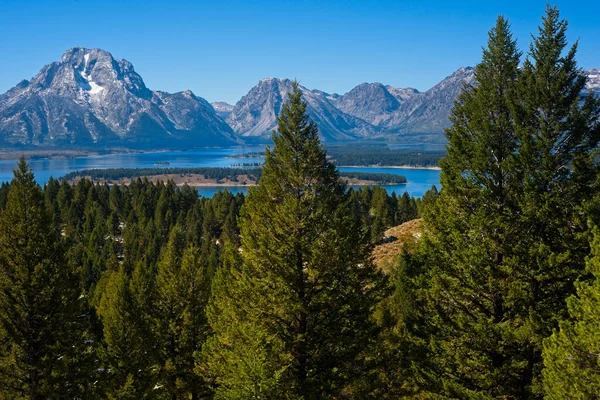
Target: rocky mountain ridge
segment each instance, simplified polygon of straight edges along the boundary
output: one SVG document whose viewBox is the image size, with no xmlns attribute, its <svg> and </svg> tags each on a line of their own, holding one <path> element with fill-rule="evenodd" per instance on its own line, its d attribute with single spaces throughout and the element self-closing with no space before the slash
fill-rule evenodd
<svg viewBox="0 0 600 400">
<path fill-rule="evenodd" d="M 421 92 L 412 88 L 395 88 L 378 83 L 362 83 L 344 95 L 330 94 L 317 90 L 310 90 L 300 85 L 304 100 L 307 102 L 307 112 L 318 123 L 324 141 L 349 140 L 396 136 L 406 137 L 419 135 L 435 141 L 443 140 L 443 129 L 449 126 L 448 117 L 454 102 L 464 85 L 473 82 L 473 69 L 468 67 L 460 69 L 427 91 Z M 225 120 L 237 134 L 243 137 L 257 137 L 268 138 L 276 126 L 276 117 L 293 82 L 284 78 L 268 78 L 262 80 L 254 87 L 234 107 Z"/>
<path fill-rule="evenodd" d="M 209 103 L 189 90 L 176 93 L 150 90 L 129 61 L 116 59 L 105 50 L 76 47 L 66 51 L 60 60 L 47 65 L 30 81 L 24 80 L 0 96 L 0 147 L 91 147 L 104 146 L 146 148 L 180 148 L 222 146 L 251 141 L 268 141 L 272 132 L 277 126 L 277 117 L 294 82 L 284 78 L 264 78 L 234 105 L 223 102 Z M 451 124 L 448 118 L 456 98 L 465 85 L 474 82 L 474 68 L 462 67 L 428 90 L 421 92 L 413 88 L 397 88 L 379 83 L 362 83 L 343 95 L 300 87 L 310 116 L 318 125 L 323 140 L 327 142 L 360 140 L 378 138 L 393 141 L 444 142 L 443 130 Z M 584 71 L 589 78 L 585 89 L 600 94 L 600 68 Z"/>
<path fill-rule="evenodd" d="M 318 124 L 325 141 L 346 140 L 358 140 L 368 138 L 382 138 L 390 140 L 429 142 L 442 142 L 446 139 L 443 134 L 445 128 L 450 126 L 449 116 L 455 100 L 465 85 L 474 84 L 474 69 L 470 67 L 462 67 L 426 91 L 421 92 L 413 88 L 397 88 L 379 83 L 362 83 L 343 95 L 326 93 L 319 90 L 311 90 L 301 86 L 304 98 L 308 104 L 307 111 Z M 268 78 L 262 80 L 254 87 L 229 111 L 226 120 L 236 134 L 246 138 L 250 137 L 268 139 L 276 126 L 276 117 L 285 98 L 287 90 L 291 89 L 291 80 L 283 78 Z M 589 77 L 585 89 L 600 94 L 600 68 L 582 71 Z"/>
<path fill-rule="evenodd" d="M 172 147 L 194 145 L 223 145 L 236 143 L 236 137 L 207 101 L 187 91 L 172 94 L 148 89 L 140 75 L 136 73 L 131 63 L 126 60 L 118 60 L 105 50 L 76 47 L 66 51 L 60 61 L 47 65 L 30 81 L 23 81 L 0 97 L 0 143 L 5 146 L 15 145 L 26 146 L 97 146 L 102 145 L 136 147 Z"/>
<path fill-rule="evenodd" d="M 211 105 L 219 116 L 223 119 L 226 119 L 233 110 L 234 106 L 225 102 L 212 102 Z"/>
<path fill-rule="evenodd" d="M 600 96 L 600 68 L 593 68 L 595 69 L 590 69 L 585 71 L 586 76 L 587 74 L 586 90 L 595 92 L 597 96 Z"/>
<path fill-rule="evenodd" d="M 226 121 L 233 130 L 242 137 L 270 137 L 270 133 L 276 128 L 278 115 L 287 97 L 287 93 L 292 90 L 292 81 L 288 79 L 272 78 L 264 78 L 248 92 L 233 108 Z M 307 111 L 314 121 L 318 124 L 320 133 L 324 140 L 329 141 L 349 140 L 373 135 L 376 131 L 370 124 L 358 118 L 343 112 L 334 106 L 327 98 L 328 94 L 300 86 L 303 95 L 303 99 L 307 104 Z"/>
</svg>

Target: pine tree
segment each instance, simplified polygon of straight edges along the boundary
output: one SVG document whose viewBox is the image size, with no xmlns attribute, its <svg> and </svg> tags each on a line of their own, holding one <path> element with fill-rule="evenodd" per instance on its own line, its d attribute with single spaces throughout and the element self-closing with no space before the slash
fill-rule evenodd
<svg viewBox="0 0 600 400">
<path fill-rule="evenodd" d="M 144 263 L 138 261 L 130 277 L 122 267 L 115 271 L 111 271 L 103 291 L 97 311 L 103 326 L 103 345 L 99 352 L 100 358 L 106 371 L 102 380 L 102 384 L 105 389 L 106 397 L 112 399 L 136 399 L 145 398 L 154 393 L 157 380 L 157 350 L 156 341 L 151 328 L 151 322 L 149 313 L 152 300 L 153 284 L 153 277 L 151 272 Z"/>
<path fill-rule="evenodd" d="M 373 220 L 371 228 L 372 233 L 371 233 L 373 241 L 376 242 L 382 238 L 385 231 L 388 227 L 392 225 L 393 219 L 393 215 L 391 215 L 389 205 L 390 199 L 385 188 L 377 187 L 373 187 L 373 195 L 371 202 L 370 214 L 373 216 Z"/>
<path fill-rule="evenodd" d="M 542 339 L 550 334 L 565 311 L 564 300 L 573 290 L 573 281 L 583 273 L 584 258 L 588 250 L 583 206 L 591 197 L 597 167 L 593 163 L 593 155 L 598 142 L 598 102 L 589 97 L 582 102 L 580 95 L 584 83 L 574 61 L 575 48 L 564 56 L 566 22 L 558 20 L 558 10 L 549 8 L 531 50 L 532 62 L 527 61 L 522 71 L 518 69 L 520 55 L 504 18 L 500 17 L 492 30 L 482 61 L 475 69 L 475 85 L 464 89 L 451 115 L 453 125 L 447 132 L 448 156 L 441 161 L 443 189 L 436 200 L 425 207 L 424 214 L 428 234 L 424 236 L 419 257 L 413 257 L 411 269 L 424 275 L 414 278 L 428 303 L 426 330 L 420 329 L 422 338 L 430 343 L 428 362 L 423 364 L 429 390 L 460 398 L 519 397 L 540 397 Z"/>
<path fill-rule="evenodd" d="M 399 224 L 418 218 L 418 212 L 415 200 L 414 198 L 409 196 L 408 192 L 404 192 L 398 201 L 398 210 L 397 223 Z"/>
<path fill-rule="evenodd" d="M 0 186 L 0 210 L 3 210 L 6 206 L 8 195 L 10 188 L 10 184 L 7 182 L 3 182 Z"/>
<path fill-rule="evenodd" d="M 567 21 L 561 19 L 556 7 L 548 7 L 537 36 L 531 44 L 530 54 L 524 65 L 520 87 L 517 132 L 521 144 L 519 150 L 519 171 L 524 179 L 521 206 L 528 218 L 523 224 L 531 224 L 551 252 L 558 254 L 586 239 L 573 239 L 577 231 L 586 230 L 584 211 L 581 206 L 582 202 L 590 199 L 595 193 L 594 183 L 599 169 L 594 159 L 600 138 L 600 99 L 595 99 L 592 94 L 582 99 L 586 78 L 578 68 L 575 59 L 577 43 L 567 49 L 566 29 Z M 582 252 L 571 254 L 572 265 L 567 264 L 544 267 L 564 269 L 566 275 L 561 277 L 571 281 L 580 274 L 583 257 L 587 252 L 587 247 L 582 245 Z M 576 224 L 575 228 L 561 229 L 565 225 Z M 553 287 L 562 293 L 565 288 Z M 554 274 L 556 270 L 542 271 Z"/>
<path fill-rule="evenodd" d="M 432 353 L 438 370 L 432 373 L 439 379 L 432 390 L 459 397 L 522 395 L 518 361 L 512 353 L 515 345 L 511 324 L 506 324 L 511 316 L 511 296 L 515 295 L 510 282 L 511 270 L 510 255 L 511 241 L 519 239 L 513 236 L 511 221 L 517 177 L 512 169 L 513 155 L 516 145 L 511 104 L 518 75 L 519 54 L 505 18 L 499 17 L 495 27 L 490 31 L 488 45 L 483 52 L 482 62 L 475 68 L 476 85 L 465 88 L 457 102 L 451 116 L 452 126 L 446 133 L 449 141 L 447 156 L 441 163 L 442 171 L 441 178 L 443 189 L 434 206 L 425 211 L 426 222 L 435 236 L 422 245 L 430 244 L 428 260 L 437 264 L 431 266 L 428 295 L 433 300 L 430 321 Z"/>
<path fill-rule="evenodd" d="M 194 353 L 200 350 L 207 335 L 207 326 L 205 312 L 205 306 L 208 299 L 209 287 L 202 261 L 198 255 L 199 251 L 194 247 L 185 247 L 185 234 L 179 226 L 174 226 L 165 253 L 158 267 L 156 282 L 156 300 L 153 308 L 155 333 L 157 339 L 160 370 L 159 383 L 162 392 L 167 393 L 172 399 L 183 398 L 189 395 L 195 400 L 209 391 L 207 385 L 198 375 L 194 374 Z"/>
<path fill-rule="evenodd" d="M 567 22 L 561 19 L 557 7 L 548 7 L 523 67 L 523 76 L 520 80 L 516 117 L 517 136 L 520 143 L 517 161 L 517 168 L 522 179 L 519 200 L 520 217 L 517 223 L 522 234 L 515 250 L 520 256 L 516 275 L 525 285 L 522 292 L 522 314 L 528 317 L 523 319 L 523 334 L 527 333 L 529 342 L 522 347 L 530 351 L 524 376 L 532 382 L 532 388 L 539 396 L 542 391 L 540 383 L 542 339 L 550 335 L 561 319 L 567 316 L 565 299 L 575 292 L 573 282 L 585 272 L 585 257 L 589 254 L 587 216 L 583 207 L 594 195 L 594 185 L 599 169 L 594 160 L 600 138 L 600 100 L 582 96 L 586 78 L 578 68 L 575 59 L 577 43 L 567 49 Z"/>
<path fill-rule="evenodd" d="M 273 136 L 275 147 L 265 153 L 265 163 L 259 185 L 249 191 L 241 216 L 242 264 L 220 270 L 215 281 L 215 293 L 207 311 L 210 325 L 215 332 L 205 347 L 206 367 L 217 383 L 216 398 L 266 398 L 315 399 L 330 398 L 340 394 L 349 383 L 362 373 L 360 356 L 373 336 L 372 310 L 382 295 L 383 279 L 371 263 L 363 231 L 352 216 L 344 185 L 320 144 L 316 125 L 309 121 L 300 91 L 296 83 L 279 117 L 278 133 Z"/>
<path fill-rule="evenodd" d="M 581 281 L 576 283 L 577 295 L 569 298 L 567 303 L 571 319 L 560 323 L 560 330 L 554 331 L 553 335 L 544 341 L 544 349 L 543 354 L 544 362 L 543 379 L 545 398 L 550 399 L 591 399 L 596 398 L 600 392 L 600 368 L 598 362 L 598 354 L 600 354 L 600 332 L 598 328 L 600 324 L 600 233 L 595 227 L 592 248 L 592 255 L 587 263 L 587 271 L 594 277 L 591 282 Z"/>
<path fill-rule="evenodd" d="M 14 174 L 5 209 L 0 216 L 0 398 L 69 398 L 81 393 L 81 375 L 85 375 L 86 369 L 77 362 L 85 351 L 84 340 L 79 316 L 83 310 L 79 299 L 79 281 L 74 272 L 68 268 L 58 232 L 53 228 L 52 217 L 45 206 L 41 189 L 34 179 L 34 175 L 22 157 Z"/>
</svg>

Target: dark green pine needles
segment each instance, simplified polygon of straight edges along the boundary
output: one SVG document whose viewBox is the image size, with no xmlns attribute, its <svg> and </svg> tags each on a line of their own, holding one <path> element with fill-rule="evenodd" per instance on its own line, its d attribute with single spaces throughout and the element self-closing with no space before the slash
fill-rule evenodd
<svg viewBox="0 0 600 400">
<path fill-rule="evenodd" d="M 582 281 L 576 283 L 577 295 L 569 298 L 567 302 L 571 321 L 564 321 L 560 323 L 560 330 L 544 341 L 544 365 L 543 378 L 545 398 L 556 400 L 568 398 L 573 399 L 596 399 L 600 391 L 600 367 L 598 363 L 598 354 L 600 354 L 600 299 L 600 237 L 596 228 L 592 248 L 592 255 L 587 263 L 587 271 L 593 275 L 593 280 L 589 282 Z"/>
<path fill-rule="evenodd" d="M 232 253 L 232 262 L 218 273 L 213 286 L 214 296 L 207 309 L 208 320 L 215 333 L 205 347 L 206 373 L 216 378 L 217 385 L 216 398 L 225 399 L 319 399 L 336 397 L 363 371 L 362 353 L 373 338 L 375 327 L 370 315 L 385 289 L 383 277 L 374 267 L 370 259 L 368 241 L 361 223 L 353 217 L 345 189 L 334 166 L 328 161 L 319 140 L 317 126 L 309 120 L 299 87 L 296 83 L 279 117 L 278 133 L 273 135 L 275 146 L 266 152 L 264 169 L 259 185 L 249 191 L 240 219 L 242 242 L 241 257 Z"/>
<path fill-rule="evenodd" d="M 585 258 L 589 253 L 587 217 L 584 206 L 593 196 L 598 167 L 594 157 L 600 137 L 599 115 L 600 103 L 591 96 L 582 98 L 585 81 L 574 60 L 576 46 L 566 49 L 566 25 L 555 8 L 549 7 L 523 67 L 519 68 L 520 54 L 505 19 L 501 16 L 492 30 L 480 64 L 475 69 L 475 84 L 467 87 L 457 102 L 451 116 L 453 126 L 447 130 L 448 154 L 440 163 L 443 189 L 438 199 L 424 210 L 426 233 L 416 253 L 407 259 L 399 272 L 410 271 L 409 282 L 402 282 L 418 309 L 397 316 L 401 326 L 417 314 L 421 317 L 406 333 L 411 346 L 420 346 L 424 355 L 415 361 L 417 373 L 415 380 L 422 390 L 457 398 L 542 398 L 542 342 L 567 314 L 566 300 L 574 291 L 574 281 L 585 273 Z M 407 294 L 401 292 L 396 301 L 405 301 Z M 403 310 L 402 303 L 395 308 Z"/>
<path fill-rule="evenodd" d="M 85 333 L 85 324 L 87 318 L 80 299 L 79 280 L 66 261 L 58 230 L 54 228 L 51 217 L 44 205 L 42 191 L 25 161 L 22 157 L 13 179 L 5 208 L 0 215 L 0 398 L 24 398 L 35 399 L 80 397 L 85 386 L 91 386 L 89 371 L 84 362 L 88 354 Z"/>
</svg>

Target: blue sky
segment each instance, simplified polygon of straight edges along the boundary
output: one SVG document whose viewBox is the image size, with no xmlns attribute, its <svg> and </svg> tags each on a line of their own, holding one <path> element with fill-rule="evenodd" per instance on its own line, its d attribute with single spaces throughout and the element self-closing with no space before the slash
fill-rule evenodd
<svg viewBox="0 0 600 400">
<path fill-rule="evenodd" d="M 174 0 L 0 0 L 0 94 L 21 80 L 33 77 L 43 65 L 59 59 L 66 49 L 76 46 L 104 48 L 116 57 L 130 60 L 150 88 L 173 92 L 188 89 L 210 101 L 224 100 L 233 104 L 263 77 L 297 78 L 305 87 L 343 94 L 361 82 L 380 82 L 397 87 L 413 87 L 426 90 L 461 66 L 473 65 L 478 62 L 490 28 L 500 12 L 508 18 L 521 48 L 526 50 L 544 11 L 546 1 L 388 1 L 366 0 L 327 1 L 299 0 L 292 1 Z M 563 17 L 569 20 L 569 40 L 581 39 L 577 60 L 582 68 L 600 67 L 600 7 L 597 1 L 561 1 L 557 2 Z"/>
</svg>

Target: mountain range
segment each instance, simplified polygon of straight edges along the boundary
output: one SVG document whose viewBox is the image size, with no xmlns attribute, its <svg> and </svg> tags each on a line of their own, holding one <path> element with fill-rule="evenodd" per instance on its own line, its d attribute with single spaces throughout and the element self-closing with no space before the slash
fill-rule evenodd
<svg viewBox="0 0 600 400">
<path fill-rule="evenodd" d="M 238 138 L 207 101 L 187 91 L 172 94 L 148 89 L 130 62 L 113 58 L 111 54 L 99 49 L 71 48 L 63 55 L 60 61 L 47 65 L 29 81 L 22 81 L 0 97 L 0 144 L 4 147 L 13 145 L 36 146 L 123 146 L 127 147 L 200 146 L 227 145 L 237 142 Z"/>
<path fill-rule="evenodd" d="M 76 47 L 66 51 L 59 61 L 47 65 L 31 80 L 24 80 L 0 96 L 0 147 L 89 147 L 176 148 L 223 146 L 246 142 L 268 141 L 277 124 L 277 116 L 293 83 L 290 79 L 264 78 L 234 105 L 221 102 L 210 103 L 188 90 L 176 93 L 150 90 L 129 61 L 115 59 L 108 51 Z M 443 129 L 449 126 L 448 118 L 455 99 L 465 85 L 474 81 L 473 68 L 464 66 L 427 91 L 421 92 L 412 88 L 396 88 L 378 83 L 362 83 L 343 95 L 300 87 L 310 116 L 318 125 L 324 142 L 352 141 L 378 138 L 391 141 L 444 142 Z M 587 89 L 600 93 L 600 68 L 585 71 L 588 77 Z"/>
</svg>

